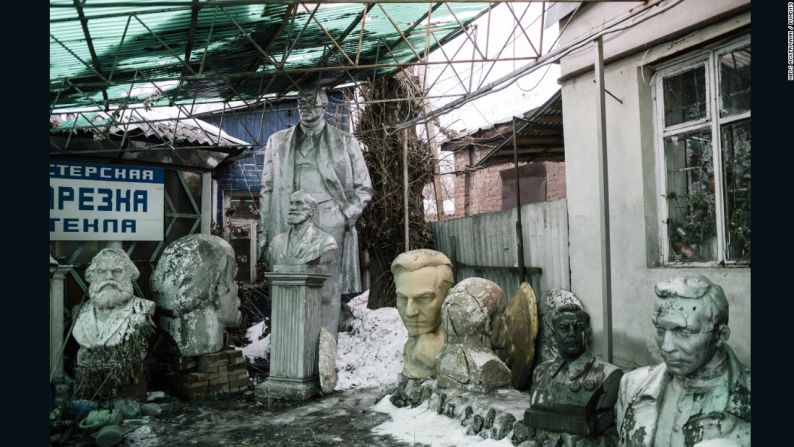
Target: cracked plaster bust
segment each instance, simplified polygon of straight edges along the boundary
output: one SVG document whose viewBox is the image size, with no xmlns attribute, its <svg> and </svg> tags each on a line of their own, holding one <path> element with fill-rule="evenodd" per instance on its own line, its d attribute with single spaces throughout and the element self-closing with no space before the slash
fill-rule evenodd
<svg viewBox="0 0 794 447">
<path fill-rule="evenodd" d="M 139 270 L 122 249 L 105 248 L 94 257 L 86 271 L 85 276 L 89 286 L 89 302 L 81 307 L 72 331 L 73 336 L 80 346 L 78 354 L 78 364 L 83 363 L 86 358 L 86 349 L 121 346 L 138 331 L 152 322 L 150 318 L 154 311 L 154 302 L 134 296 L 133 283 L 139 276 Z"/>
<path fill-rule="evenodd" d="M 504 295 L 502 289 L 491 281 L 476 277 L 462 280 L 450 290 L 442 307 L 442 325 L 447 337 L 445 346 L 439 357 L 437 375 L 438 385 L 458 387 L 477 392 L 488 392 L 497 388 L 509 387 L 511 383 L 511 372 L 493 350 L 505 346 L 504 315 Z"/>
<path fill-rule="evenodd" d="M 402 376 L 413 379 L 431 378 L 435 373 L 435 362 L 445 343 L 445 333 L 441 325 L 441 308 L 447 294 L 453 283 L 452 263 L 443 253 L 426 249 L 419 249 L 402 253 L 396 257 L 391 266 L 391 270 L 394 275 L 397 296 L 396 301 L 398 312 L 408 332 L 408 339 L 404 347 Z"/>
<path fill-rule="evenodd" d="M 202 234 L 192 234 L 174 241 L 163 253 L 151 278 L 152 291 L 161 314 L 159 320 L 161 328 L 168 332 L 174 340 L 182 356 L 193 356 L 217 352 L 223 348 L 223 334 L 227 326 L 235 327 L 241 323 L 240 302 L 236 280 L 237 268 L 233 249 L 229 243 L 217 236 Z"/>
</svg>

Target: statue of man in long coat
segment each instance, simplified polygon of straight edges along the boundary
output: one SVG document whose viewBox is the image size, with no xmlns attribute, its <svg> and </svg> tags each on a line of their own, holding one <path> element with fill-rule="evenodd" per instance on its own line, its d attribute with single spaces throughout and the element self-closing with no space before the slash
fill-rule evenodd
<svg viewBox="0 0 794 447">
<path fill-rule="evenodd" d="M 340 309 L 341 294 L 357 293 L 361 291 L 357 234 L 354 226 L 372 196 L 373 191 L 370 178 L 358 141 L 351 135 L 327 124 L 323 113 L 328 100 L 325 92 L 319 89 L 310 89 L 301 92 L 298 99 L 300 121 L 298 125 L 275 133 L 269 138 L 266 148 L 260 202 L 260 224 L 258 228 L 258 257 L 263 258 L 270 239 L 289 230 L 287 219 L 290 197 L 297 189 L 310 194 L 318 201 L 318 208 L 312 219 L 316 226 L 333 237 L 339 248 L 336 261 L 331 266 L 330 276 L 322 288 L 322 324 L 331 334 L 336 334 Z"/>
</svg>

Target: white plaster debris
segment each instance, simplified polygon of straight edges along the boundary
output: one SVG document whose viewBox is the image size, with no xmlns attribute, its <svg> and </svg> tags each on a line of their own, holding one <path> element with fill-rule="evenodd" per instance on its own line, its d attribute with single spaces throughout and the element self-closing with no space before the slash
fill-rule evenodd
<svg viewBox="0 0 794 447">
<path fill-rule="evenodd" d="M 404 345 L 407 339 L 407 332 L 399 316 L 397 309 L 391 306 L 375 310 L 366 308 L 369 292 L 367 291 L 352 299 L 348 304 L 354 317 L 351 331 L 338 333 L 336 366 L 338 373 L 337 391 L 381 385 L 396 384 L 402 368 L 402 354 Z"/>
<path fill-rule="evenodd" d="M 242 349 L 244 355 L 251 360 L 255 358 L 263 358 L 267 359 L 269 357 L 270 349 L 271 333 L 260 339 L 260 337 L 264 332 L 267 326 L 265 320 L 247 328 L 246 335 L 250 343 L 244 347 Z"/>
<path fill-rule="evenodd" d="M 156 447 L 161 445 L 159 438 L 151 429 L 148 425 L 144 425 L 128 433 L 124 438 L 120 445 L 126 447 Z"/>
<path fill-rule="evenodd" d="M 405 407 L 399 408 L 393 405 L 389 399 L 391 395 L 387 395 L 371 408 L 374 411 L 391 415 L 391 420 L 383 423 L 373 428 L 371 432 L 381 435 L 389 435 L 402 442 L 427 444 L 433 447 L 512 447 L 509 435 L 501 440 L 485 439 L 472 435 L 466 435 L 466 429 L 457 420 L 437 414 L 437 412 L 430 409 L 427 401 L 414 408 Z"/>
</svg>

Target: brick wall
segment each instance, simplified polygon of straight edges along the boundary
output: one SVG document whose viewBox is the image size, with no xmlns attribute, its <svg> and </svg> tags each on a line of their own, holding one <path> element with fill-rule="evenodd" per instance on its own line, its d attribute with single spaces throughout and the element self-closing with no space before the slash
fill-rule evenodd
<svg viewBox="0 0 794 447">
<path fill-rule="evenodd" d="M 458 151 L 454 154 L 455 166 L 454 201 L 455 213 L 451 217 L 461 217 L 488 212 L 501 210 L 502 204 L 500 171 L 507 169 L 512 169 L 514 165 L 510 162 L 491 166 L 469 173 L 469 206 L 468 215 L 466 211 L 466 178 L 465 167 L 471 163 L 468 149 Z M 566 197 L 565 184 L 565 162 L 543 162 L 546 169 L 546 201 L 558 200 Z M 473 163 L 475 163 L 490 151 L 490 148 L 482 148 L 474 151 Z M 519 163 L 520 166 L 527 163 Z"/>
<path fill-rule="evenodd" d="M 547 194 L 546 201 L 552 201 L 566 198 L 565 175 L 565 162 L 544 162 L 546 170 L 546 188 Z"/>
</svg>

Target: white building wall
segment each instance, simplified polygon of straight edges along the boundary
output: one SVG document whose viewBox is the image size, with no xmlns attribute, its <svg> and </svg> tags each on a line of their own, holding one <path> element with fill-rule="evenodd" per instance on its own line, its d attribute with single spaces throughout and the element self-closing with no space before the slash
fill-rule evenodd
<svg viewBox="0 0 794 447">
<path fill-rule="evenodd" d="M 612 265 L 612 297 L 614 362 L 625 368 L 660 362 L 654 340 L 655 332 L 650 320 L 655 296 L 653 289 L 656 282 L 678 274 L 691 273 L 702 274 L 724 287 L 730 306 L 731 345 L 741 360 L 750 365 L 751 268 L 747 267 L 719 268 L 677 268 L 660 266 L 657 202 L 656 165 L 650 82 L 653 64 L 664 58 L 693 51 L 720 36 L 730 35 L 749 24 L 749 11 L 707 27 L 672 42 L 665 43 L 607 65 L 605 71 L 605 85 L 610 92 L 622 100 L 622 104 L 607 95 L 606 106 Z M 592 317 L 595 351 L 605 353 L 602 312 L 599 214 L 596 126 L 596 89 L 592 70 L 562 82 L 564 131 L 566 154 L 566 185 L 568 200 L 571 282 L 571 290 L 583 300 Z M 583 11 L 593 15 L 599 7 L 611 11 L 622 4 L 598 4 Z M 616 39 L 605 42 L 605 52 L 609 55 L 611 46 L 625 43 Z M 583 56 L 591 63 L 594 59 L 594 49 L 590 45 Z M 666 27 L 672 33 L 680 23 L 671 20 Z M 738 2 L 726 1 L 724 7 L 729 10 Z M 688 0 L 683 3 L 708 3 L 700 0 Z M 563 59 L 563 74 L 567 62 Z"/>
</svg>

